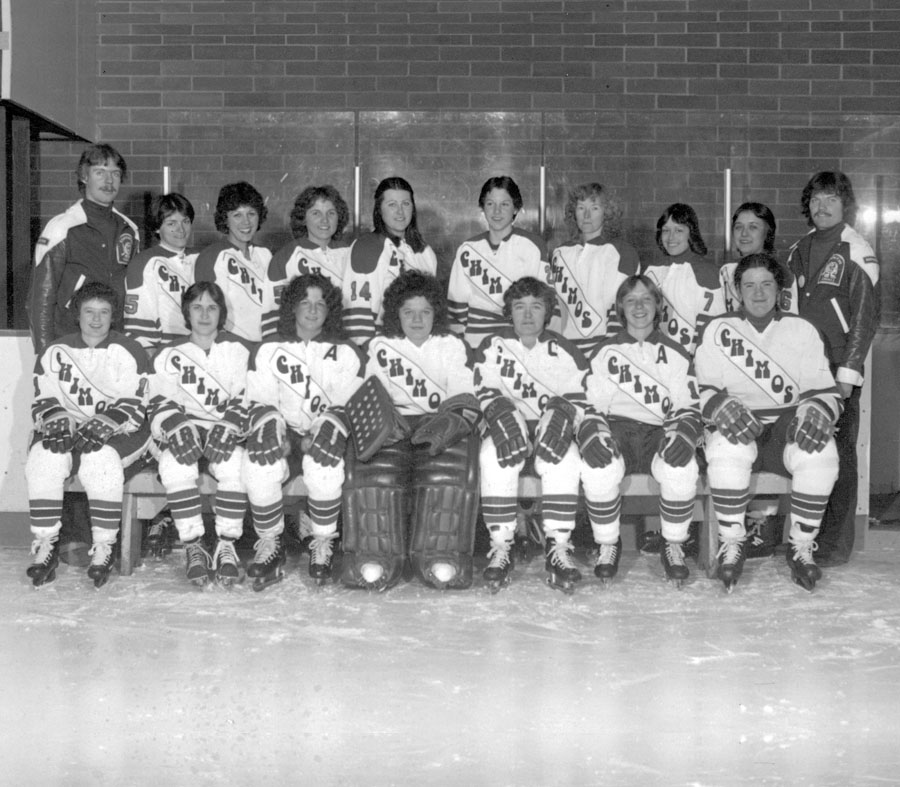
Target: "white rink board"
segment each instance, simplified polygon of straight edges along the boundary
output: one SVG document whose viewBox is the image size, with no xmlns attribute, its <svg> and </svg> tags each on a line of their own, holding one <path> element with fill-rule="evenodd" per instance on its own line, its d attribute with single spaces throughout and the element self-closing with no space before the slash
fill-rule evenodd
<svg viewBox="0 0 900 787">
<path fill-rule="evenodd" d="M 31 425 L 30 409 L 33 397 L 32 376 L 34 361 L 34 354 L 30 337 L 27 332 L 0 330 L 0 407 L 0 463 L 0 511 L 25 512 L 29 510 L 24 471 Z"/>
</svg>

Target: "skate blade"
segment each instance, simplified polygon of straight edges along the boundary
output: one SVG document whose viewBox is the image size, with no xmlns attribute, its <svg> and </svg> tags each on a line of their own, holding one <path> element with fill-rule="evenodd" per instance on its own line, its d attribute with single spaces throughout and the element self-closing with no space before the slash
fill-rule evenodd
<svg viewBox="0 0 900 787">
<path fill-rule="evenodd" d="M 733 581 L 731 582 L 725 582 L 724 585 L 727 594 L 731 595 L 734 591 L 737 581 Z"/>
<path fill-rule="evenodd" d="M 254 579 L 253 588 L 254 592 L 259 592 L 270 586 L 281 582 L 284 578 L 284 574 L 282 573 L 278 575 L 270 578 L 258 578 Z"/>
<path fill-rule="evenodd" d="M 215 581 L 218 586 L 228 590 L 232 589 L 234 585 L 240 581 L 240 577 L 222 576 L 217 575 Z"/>
<path fill-rule="evenodd" d="M 671 578 L 667 580 L 674 588 L 680 591 L 683 590 L 685 579 Z"/>
<path fill-rule="evenodd" d="M 56 579 L 56 571 L 54 570 L 43 576 L 32 576 L 32 583 L 33 587 L 38 588 L 50 583 Z"/>
<path fill-rule="evenodd" d="M 201 589 L 205 587 L 209 584 L 209 577 L 207 576 L 205 577 L 201 577 L 191 578 L 189 581 L 195 586 Z"/>
<path fill-rule="evenodd" d="M 95 589 L 99 589 L 106 585 L 109 579 L 109 575 L 104 575 L 106 576 L 97 577 L 93 579 L 93 584 Z"/>
<path fill-rule="evenodd" d="M 798 585 L 804 589 L 809 592 L 813 592 L 816 582 L 812 580 L 806 579 L 802 579 L 797 576 L 792 577 L 794 583 Z"/>
<path fill-rule="evenodd" d="M 575 583 L 563 583 L 556 581 L 551 578 L 547 578 L 547 583 L 550 587 L 563 593 L 569 596 L 574 595 L 575 591 Z"/>
<path fill-rule="evenodd" d="M 506 579 L 501 581 L 489 581 L 487 585 L 489 591 L 491 595 L 496 595 L 502 590 L 506 588 L 510 583 L 510 579 Z"/>
</svg>

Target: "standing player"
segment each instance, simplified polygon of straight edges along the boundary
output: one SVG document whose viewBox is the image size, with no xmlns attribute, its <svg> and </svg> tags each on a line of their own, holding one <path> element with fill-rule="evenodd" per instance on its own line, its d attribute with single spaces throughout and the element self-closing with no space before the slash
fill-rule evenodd
<svg viewBox="0 0 900 787">
<path fill-rule="evenodd" d="M 669 206 L 658 220 L 656 237 L 657 245 L 665 257 L 659 261 L 640 271 L 653 280 L 662 293 L 666 304 L 666 312 L 662 323 L 663 331 L 692 354 L 696 345 L 697 335 L 709 319 L 725 311 L 723 291 L 716 267 L 705 259 L 707 249 L 700 232 L 698 219 L 692 207 L 681 202 Z"/>
<path fill-rule="evenodd" d="M 548 583 L 570 594 L 581 576 L 572 559 L 571 534 L 575 524 L 581 461 L 572 437 L 582 418 L 584 399 L 582 380 L 588 368 L 586 359 L 566 338 L 546 329 L 555 303 L 555 293 L 548 285 L 528 276 L 513 283 L 504 295 L 504 312 L 512 325 L 485 341 L 476 353 L 475 384 L 487 428 L 480 454 L 482 511 L 490 536 L 489 564 L 483 575 L 495 592 L 507 583 L 512 564 L 511 551 L 516 525 L 518 479 L 534 449 L 534 467 L 542 482 L 542 501 Z"/>
<path fill-rule="evenodd" d="M 341 292 L 321 274 L 306 274 L 294 279 L 283 292 L 279 313 L 278 334 L 259 345 L 251 356 L 247 385 L 249 424 L 243 473 L 258 538 L 254 560 L 247 570 L 257 591 L 283 578 L 284 553 L 280 539 L 284 528 L 282 484 L 302 473 L 309 495 L 311 534 L 309 574 L 320 585 L 330 578 L 344 476 L 344 453 L 349 432 L 343 408 L 362 381 L 364 362 L 356 345 L 342 339 Z"/>
<path fill-rule="evenodd" d="M 194 281 L 195 254 L 185 254 L 190 241 L 195 212 L 190 202 L 180 194 L 172 193 L 161 196 L 155 203 L 152 212 L 153 230 L 159 237 L 159 243 L 137 255 L 129 264 L 126 277 L 125 332 L 139 342 L 151 357 L 162 346 L 189 334 L 182 311 L 182 295 Z"/>
<path fill-rule="evenodd" d="M 340 289 L 342 284 L 349 254 L 349 245 L 342 240 L 343 233 L 349 222 L 350 215 L 348 206 L 335 187 L 330 185 L 306 187 L 296 198 L 290 217 L 291 231 L 294 239 L 273 255 L 269 270 L 269 277 L 273 282 L 275 301 L 273 313 L 265 318 L 267 325 L 277 323 L 281 291 L 294 277 L 308 273 L 322 274 Z"/>
<path fill-rule="evenodd" d="M 416 577 L 435 588 L 468 588 L 472 579 L 472 555 L 478 504 L 478 441 L 475 427 L 481 416 L 474 392 L 473 375 L 464 341 L 449 331 L 446 299 L 435 277 L 408 270 L 388 286 L 384 296 L 384 334 L 376 336 L 368 345 L 367 376 L 374 376 L 385 388 L 397 413 L 408 425 L 412 435 L 381 448 L 367 462 L 357 461 L 355 446 L 347 451 L 347 478 L 344 486 L 343 583 L 381 591 L 399 581 L 407 553 Z"/>
<path fill-rule="evenodd" d="M 569 194 L 565 209 L 565 222 L 574 239 L 556 248 L 552 255 L 550 280 L 565 311 L 562 334 L 569 339 L 589 358 L 604 339 L 621 329 L 617 315 L 616 294 L 624 279 L 637 273 L 640 263 L 636 250 L 621 238 L 622 205 L 619 199 L 597 182 L 576 186 Z"/>
<path fill-rule="evenodd" d="M 824 345 L 816 328 L 803 318 L 777 310 L 778 297 L 786 282 L 786 272 L 773 257 L 763 254 L 744 256 L 735 270 L 735 283 L 742 299 L 742 311 L 714 318 L 704 329 L 694 357 L 703 417 L 710 428 L 705 446 L 709 481 L 719 529 L 719 576 L 730 593 L 741 575 L 745 554 L 745 523 L 751 472 L 762 470 L 792 477 L 790 545 L 787 557 L 793 580 L 811 591 L 822 574 L 814 559 L 815 541 L 824 510 L 838 473 L 838 452 L 832 435 L 841 409 L 841 400 L 830 371 Z"/>
<path fill-rule="evenodd" d="M 503 295 L 513 281 L 526 276 L 548 282 L 548 254 L 543 240 L 535 234 L 514 227 L 514 223 L 523 206 L 523 200 L 517 183 L 509 176 L 497 176 L 488 179 L 481 188 L 478 204 L 484 215 L 489 230 L 465 241 L 457 251 L 450 274 L 448 297 L 452 329 L 465 337 L 471 347 L 478 348 L 485 338 L 508 326 L 508 322 L 503 313 Z"/>
<path fill-rule="evenodd" d="M 34 377 L 35 399 L 32 409 L 35 431 L 25 468 L 30 503 L 34 561 L 27 572 L 36 587 L 54 579 L 58 560 L 57 541 L 61 526 L 64 481 L 74 472 L 81 481 L 90 503 L 92 545 L 88 575 L 99 589 L 107 581 L 114 558 L 113 550 L 121 520 L 125 469 L 146 453 L 151 435 L 145 419 L 145 399 L 149 364 L 145 352 L 136 342 L 110 329 L 117 306 L 117 292 L 104 283 L 90 281 L 73 294 L 72 305 L 80 329 L 50 344 L 37 358 Z"/>
<path fill-rule="evenodd" d="M 187 288 L 182 301 L 183 322 L 191 329 L 189 335 L 162 348 L 154 360 L 155 372 L 150 381 L 150 421 L 153 436 L 159 444 L 159 476 L 166 490 L 168 503 L 185 549 L 188 580 L 203 586 L 213 570 L 217 580 L 227 587 L 239 577 L 239 563 L 234 543 L 242 534 L 247 497 L 241 473 L 244 454 L 242 443 L 246 427 L 245 385 L 250 348 L 248 343 L 224 331 L 227 315 L 224 292 L 213 282 L 198 282 Z M 203 545 L 204 527 L 198 483 L 203 459 L 217 482 L 215 527 L 218 541 L 211 557 Z"/>
<path fill-rule="evenodd" d="M 659 552 L 667 578 L 679 586 L 689 575 L 682 546 L 687 539 L 699 474 L 695 451 L 701 432 L 698 395 L 689 356 L 685 349 L 658 331 L 663 296 L 648 277 L 637 275 L 624 280 L 616 295 L 618 318 L 626 329 L 600 346 L 594 357 L 585 384 L 588 412 L 577 434 L 583 460 L 582 478 L 594 540 L 600 547 L 594 574 L 606 584 L 616 575 L 621 554 L 620 523 L 621 504 L 620 485 L 626 474 L 650 472 L 660 485 L 659 509 L 664 545 Z"/>
<path fill-rule="evenodd" d="M 263 316 L 272 311 L 274 292 L 268 276 L 271 253 L 268 249 L 252 244 L 254 237 L 265 221 L 268 211 L 261 194 L 249 183 L 239 182 L 223 186 L 219 194 L 214 218 L 216 229 L 226 235 L 226 239 L 212 244 L 198 254 L 195 271 L 195 281 L 213 281 L 224 290 L 228 313 L 227 330 L 239 337 L 257 343 L 273 331 L 273 326 L 263 326 Z"/>
<path fill-rule="evenodd" d="M 852 227 L 856 217 L 857 205 L 851 182 L 842 172 L 820 172 L 809 181 L 802 194 L 802 212 L 813 229 L 792 248 L 788 264 L 798 284 L 798 306 L 800 315 L 808 319 L 823 333 L 832 371 L 845 404 L 837 428 L 837 443 L 840 460 L 840 472 L 823 519 L 819 562 L 823 565 L 838 565 L 848 562 L 853 550 L 858 489 L 856 444 L 859 428 L 861 386 L 864 380 L 864 362 L 878 327 L 880 307 L 879 264 L 871 247 Z"/>
<path fill-rule="evenodd" d="M 352 245 L 342 287 L 345 312 L 345 327 L 351 339 L 361 345 L 374 336 L 383 319 L 382 300 L 385 289 L 402 271 L 410 269 L 433 275 L 437 273 L 437 259 L 431 247 L 426 244 L 417 226 L 417 214 L 413 189 L 405 179 L 394 176 L 383 179 L 377 186 L 374 197 L 373 222 L 374 232 L 356 240 Z"/>
</svg>

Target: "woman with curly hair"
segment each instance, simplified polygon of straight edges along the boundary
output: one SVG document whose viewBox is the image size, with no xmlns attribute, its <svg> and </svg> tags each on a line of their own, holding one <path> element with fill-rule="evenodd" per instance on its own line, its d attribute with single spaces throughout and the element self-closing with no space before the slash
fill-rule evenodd
<svg viewBox="0 0 900 787">
<path fill-rule="evenodd" d="M 487 231 L 468 239 L 458 248 L 451 271 L 448 294 L 452 329 L 465 337 L 470 347 L 477 348 L 483 340 L 508 324 L 503 315 L 503 293 L 513 281 L 525 276 L 532 276 L 547 282 L 547 246 L 539 236 L 516 227 L 514 223 L 524 204 L 518 185 L 511 177 L 503 175 L 489 178 L 481 188 L 478 203 L 487 225 Z"/>
<path fill-rule="evenodd" d="M 373 337 L 381 325 L 383 316 L 383 295 L 390 283 L 404 270 L 414 270 L 433 275 L 437 273 L 437 259 L 431 247 L 425 243 L 417 226 L 417 210 L 412 186 L 402 177 L 393 176 L 383 179 L 378 185 L 374 193 L 373 232 L 358 239 L 352 245 L 342 287 L 345 309 L 345 320 L 348 332 L 353 341 L 362 344 Z"/>
<path fill-rule="evenodd" d="M 239 182 L 223 186 L 219 193 L 214 218 L 216 229 L 226 237 L 208 246 L 198 255 L 195 270 L 195 281 L 211 281 L 217 283 L 225 293 L 228 310 L 227 330 L 244 339 L 257 342 L 270 333 L 263 325 L 263 316 L 273 311 L 274 294 L 268 271 L 272 256 L 269 249 L 252 244 L 254 237 L 265 221 L 267 209 L 262 195 L 249 183 Z"/>
<path fill-rule="evenodd" d="M 706 259 L 707 248 L 700 231 L 696 213 L 690 205 L 676 202 L 667 208 L 657 221 L 656 243 L 664 257 L 640 271 L 657 285 L 663 294 L 666 306 L 661 329 L 692 355 L 700 330 L 709 320 L 725 311 L 724 296 L 718 270 L 714 264 Z"/>
<path fill-rule="evenodd" d="M 475 428 L 480 414 L 465 342 L 449 330 L 447 306 L 442 287 L 435 277 L 409 270 L 394 280 L 384 293 L 384 332 L 369 343 L 367 373 L 382 383 L 408 436 L 382 448 L 365 463 L 357 461 L 352 447 L 347 454 L 347 477 L 344 487 L 343 582 L 349 586 L 383 590 L 399 582 L 408 555 L 414 574 L 424 583 L 437 588 L 467 588 L 472 582 L 472 557 L 478 501 L 478 438 Z"/>
<path fill-rule="evenodd" d="M 564 315 L 562 333 L 576 345 L 589 358 L 605 338 L 613 335 L 622 328 L 616 315 L 616 292 L 623 281 L 637 272 L 640 263 L 636 250 L 621 238 L 622 206 L 619 198 L 599 183 L 593 182 L 577 186 L 570 191 L 565 208 L 565 222 L 573 239 L 559 246 L 552 254 L 550 281 L 563 305 Z"/>
<path fill-rule="evenodd" d="M 248 434 L 243 472 L 257 536 L 255 557 L 246 574 L 254 579 L 254 589 L 261 589 L 283 577 L 284 553 L 281 540 L 284 524 L 282 484 L 302 473 L 308 492 L 308 522 L 311 532 L 309 574 L 319 585 L 329 580 L 344 478 L 344 452 L 349 434 L 343 407 L 362 382 L 364 360 L 356 346 L 342 338 L 341 291 L 322 274 L 305 274 L 294 279 L 283 292 L 277 326 L 279 334 L 261 343 L 251 355 L 247 380 Z"/>
</svg>

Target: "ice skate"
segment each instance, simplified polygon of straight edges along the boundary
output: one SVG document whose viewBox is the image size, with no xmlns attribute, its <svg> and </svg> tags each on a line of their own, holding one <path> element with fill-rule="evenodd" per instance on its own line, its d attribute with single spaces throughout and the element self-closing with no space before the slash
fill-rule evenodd
<svg viewBox="0 0 900 787">
<path fill-rule="evenodd" d="M 151 522 L 148 528 L 144 543 L 148 554 L 156 558 L 161 558 L 172 551 L 172 535 L 175 524 L 168 510 L 163 510 Z"/>
<path fill-rule="evenodd" d="M 283 565 L 286 559 L 281 544 L 280 535 L 263 531 L 254 545 L 256 551 L 253 562 L 247 569 L 246 575 L 254 579 L 253 591 L 261 591 L 270 585 L 281 581 L 284 577 Z"/>
<path fill-rule="evenodd" d="M 742 538 L 720 538 L 720 546 L 716 556 L 719 563 L 718 576 L 723 582 L 727 592 L 731 593 L 741 575 L 745 558 L 743 540 Z"/>
<path fill-rule="evenodd" d="M 582 578 L 580 571 L 576 568 L 572 557 L 573 545 L 568 541 L 558 541 L 553 538 L 547 538 L 545 546 L 546 553 L 545 568 L 549 573 L 547 581 L 551 588 L 560 590 L 569 596 L 574 593 L 576 585 Z"/>
<path fill-rule="evenodd" d="M 323 535 L 312 535 L 309 544 L 310 559 L 309 564 L 309 576 L 320 586 L 325 584 L 331 579 L 334 547 L 338 534 L 335 532 Z"/>
<path fill-rule="evenodd" d="M 365 562 L 360 567 L 360 575 L 363 581 L 365 589 L 371 591 L 380 592 L 386 589 L 387 585 L 387 581 L 384 568 L 380 563 L 374 562 Z"/>
<path fill-rule="evenodd" d="M 822 576 L 821 570 L 814 560 L 813 553 L 817 548 L 816 542 L 811 540 L 801 541 L 791 539 L 787 557 L 787 561 L 791 571 L 791 577 L 794 582 L 810 592 L 815 588 L 816 583 Z"/>
<path fill-rule="evenodd" d="M 58 538 L 58 532 L 52 535 L 36 537 L 32 544 L 30 554 L 34 555 L 34 560 L 26 571 L 27 576 L 31 578 L 34 587 L 38 587 L 53 581 L 56 576 L 56 569 L 59 563 Z"/>
<path fill-rule="evenodd" d="M 433 563 L 430 567 L 429 572 L 434 587 L 438 589 L 445 589 L 453 580 L 457 574 L 456 567 L 446 562 L 441 561 Z"/>
<path fill-rule="evenodd" d="M 240 562 L 235 548 L 233 539 L 220 537 L 218 541 L 211 561 L 214 568 L 216 581 L 224 587 L 231 587 L 240 577 Z"/>
<path fill-rule="evenodd" d="M 509 575 L 513 565 L 513 560 L 511 552 L 513 541 L 499 540 L 491 542 L 491 548 L 488 553 L 489 562 L 483 573 L 483 577 L 488 584 L 491 593 L 495 594 L 509 584 Z"/>
<path fill-rule="evenodd" d="M 199 538 L 185 543 L 186 575 L 188 580 L 199 587 L 205 586 L 209 579 L 209 573 L 212 567 L 212 560 Z"/>
<path fill-rule="evenodd" d="M 599 550 L 594 569 L 594 574 L 601 581 L 604 586 L 609 586 L 616 575 L 621 556 L 622 548 L 622 543 L 620 538 L 615 544 L 598 544 Z"/>
<path fill-rule="evenodd" d="M 667 580 L 673 584 L 677 589 L 681 589 L 684 582 L 689 576 L 689 570 L 685 564 L 683 546 L 681 543 L 665 541 L 663 547 L 660 552 L 660 559 L 666 575 Z"/>
<path fill-rule="evenodd" d="M 90 550 L 91 559 L 91 563 L 87 571 L 88 577 L 93 580 L 95 588 L 100 588 L 107 583 L 114 559 L 113 548 L 115 542 L 99 541 L 95 541 Z"/>
</svg>

